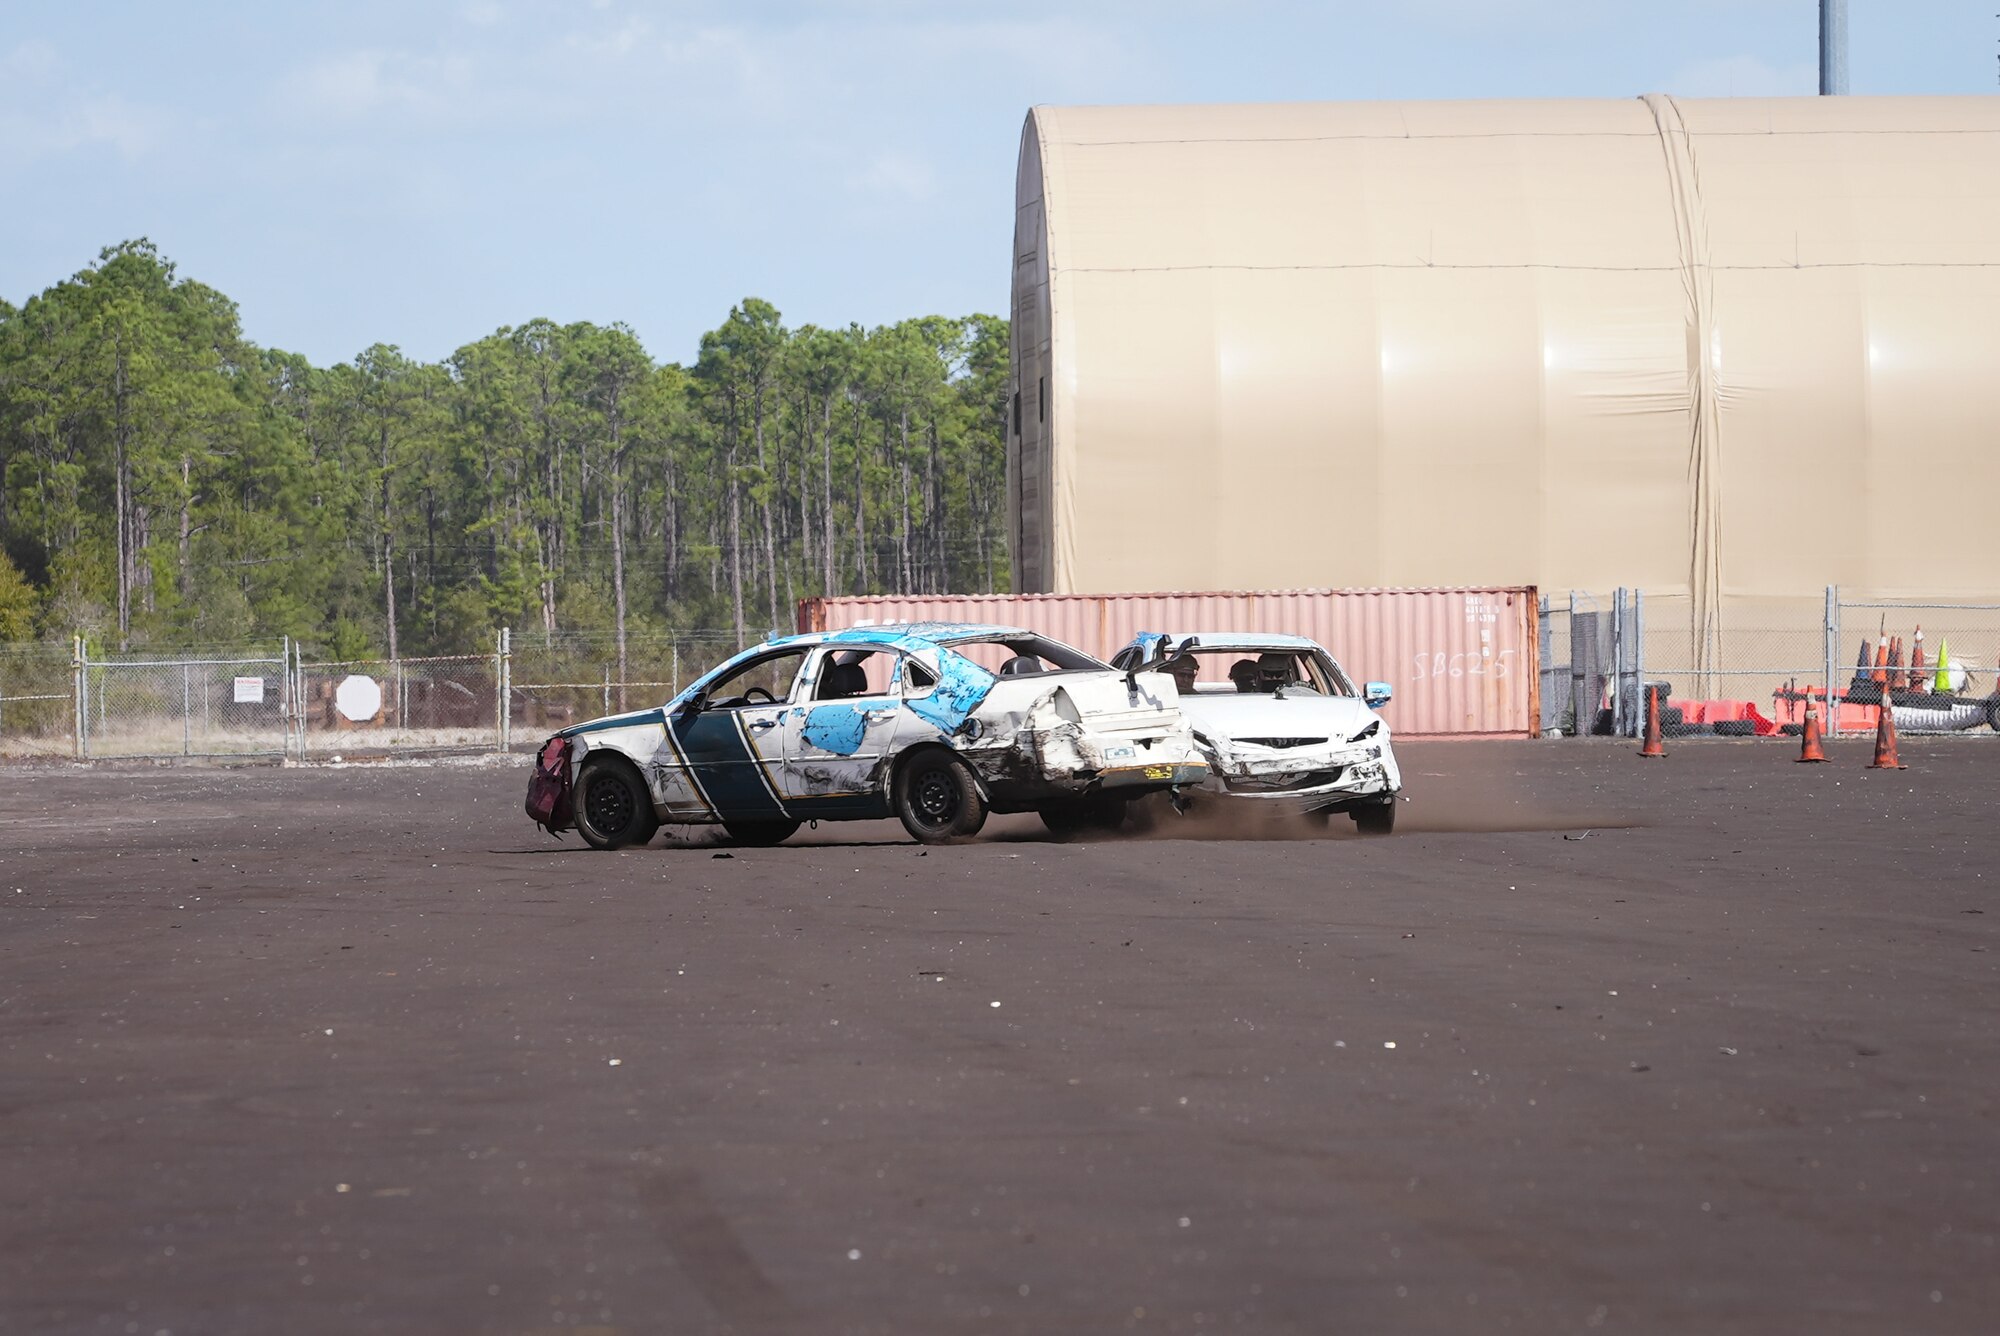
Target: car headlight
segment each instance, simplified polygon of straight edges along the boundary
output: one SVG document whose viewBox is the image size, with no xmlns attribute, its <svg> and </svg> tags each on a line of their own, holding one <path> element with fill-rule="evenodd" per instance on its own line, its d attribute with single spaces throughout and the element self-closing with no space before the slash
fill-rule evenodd
<svg viewBox="0 0 2000 1336">
<path fill-rule="evenodd" d="M 1377 719 L 1372 721 L 1356 734 L 1349 739 L 1350 743 L 1361 742 L 1377 735 L 1381 727 L 1381 721 Z"/>
</svg>

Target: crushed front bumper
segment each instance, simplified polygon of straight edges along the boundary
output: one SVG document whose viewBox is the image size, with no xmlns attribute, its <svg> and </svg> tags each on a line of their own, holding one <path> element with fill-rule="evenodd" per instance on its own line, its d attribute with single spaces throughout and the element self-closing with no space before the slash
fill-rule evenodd
<svg viewBox="0 0 2000 1336">
<path fill-rule="evenodd" d="M 1251 758 L 1238 753 L 1217 755 L 1212 759 L 1210 779 L 1201 786 L 1201 797 L 1255 804 L 1261 810 L 1286 814 L 1342 810 L 1391 798 L 1400 790 L 1400 773 L 1391 751 L 1379 745 L 1345 747 L 1307 756 L 1287 756 L 1281 759 Z"/>
</svg>

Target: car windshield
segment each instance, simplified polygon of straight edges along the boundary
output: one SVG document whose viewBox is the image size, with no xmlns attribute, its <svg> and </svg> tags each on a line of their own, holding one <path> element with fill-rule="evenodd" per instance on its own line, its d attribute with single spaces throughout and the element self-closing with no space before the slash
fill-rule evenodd
<svg viewBox="0 0 2000 1336">
<path fill-rule="evenodd" d="M 1198 645 L 1186 653 L 1196 666 L 1191 689 L 1196 694 L 1272 694 L 1279 690 L 1334 696 L 1358 694 L 1336 663 L 1317 650 L 1288 645 L 1213 648 Z"/>
<path fill-rule="evenodd" d="M 1005 675 L 1062 671 L 1107 671 L 1109 665 L 1060 642 L 1029 632 L 997 633 L 943 642 L 952 650 L 993 673 Z"/>
</svg>

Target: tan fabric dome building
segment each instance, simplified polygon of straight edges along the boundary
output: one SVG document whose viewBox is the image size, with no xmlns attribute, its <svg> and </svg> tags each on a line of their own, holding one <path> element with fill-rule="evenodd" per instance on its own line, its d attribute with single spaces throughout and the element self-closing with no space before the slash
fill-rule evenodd
<svg viewBox="0 0 2000 1336">
<path fill-rule="evenodd" d="M 1853 98 L 1689 100 L 1656 95 L 1629 100 L 1033 109 L 1019 155 L 1013 309 L 1017 400 L 1009 453 L 1016 587 L 1024 592 L 1534 583 L 1552 591 L 1629 585 L 1692 594 L 1696 627 L 1710 628 L 1739 600 L 1817 594 L 1828 583 L 1923 595 L 2000 590 L 2000 541 L 1993 521 L 2000 405 L 2000 98 Z"/>
</svg>

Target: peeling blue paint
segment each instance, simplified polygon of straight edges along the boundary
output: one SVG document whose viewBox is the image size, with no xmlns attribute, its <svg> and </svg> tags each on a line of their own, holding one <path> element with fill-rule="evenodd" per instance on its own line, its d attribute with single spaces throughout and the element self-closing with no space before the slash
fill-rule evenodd
<svg viewBox="0 0 2000 1336">
<path fill-rule="evenodd" d="M 957 729 L 985 699 L 997 680 L 994 675 L 970 660 L 947 649 L 939 648 L 935 650 L 940 678 L 928 696 L 905 700 L 910 711 L 947 734 Z"/>
<path fill-rule="evenodd" d="M 840 755 L 853 755 L 862 747 L 867 722 L 866 713 L 855 706 L 843 704 L 828 704 L 814 707 L 807 713 L 802 732 L 803 739 L 810 747 Z"/>
</svg>

